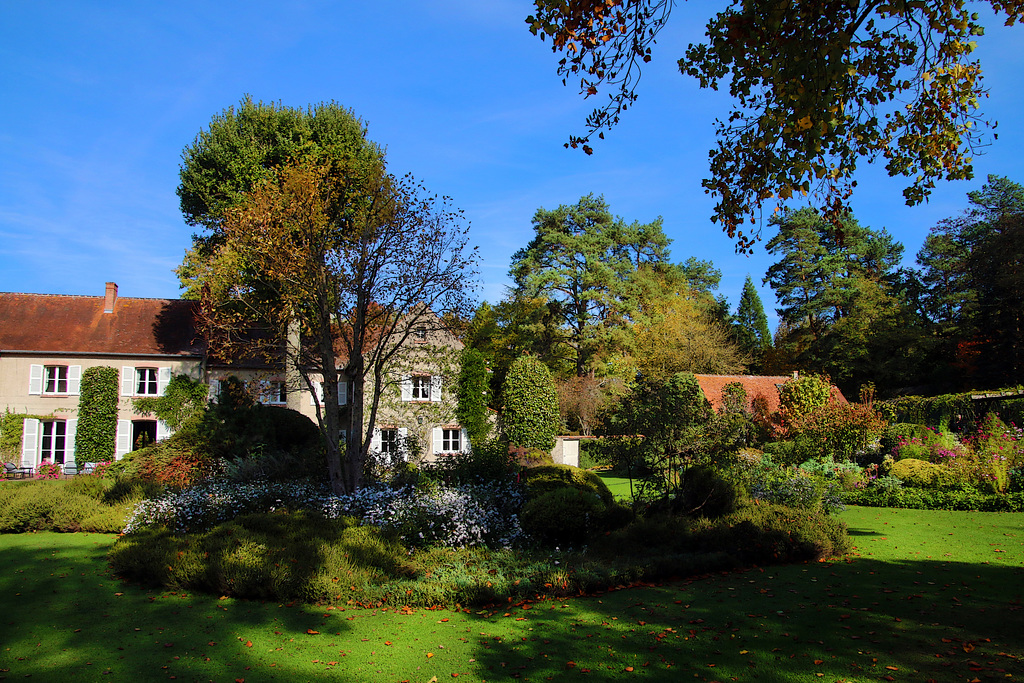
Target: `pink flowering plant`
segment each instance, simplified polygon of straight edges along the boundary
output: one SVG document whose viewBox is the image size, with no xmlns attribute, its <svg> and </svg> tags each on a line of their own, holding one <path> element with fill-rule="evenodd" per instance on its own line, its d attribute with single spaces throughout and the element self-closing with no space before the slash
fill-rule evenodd
<svg viewBox="0 0 1024 683">
<path fill-rule="evenodd" d="M 35 476 L 36 479 L 59 479 L 62 473 L 62 466 L 58 463 L 54 463 L 49 459 L 44 459 L 37 468 Z"/>
<path fill-rule="evenodd" d="M 939 429 L 928 428 L 922 437 L 902 437 L 893 450 L 893 457 L 898 460 L 912 458 L 926 461 L 940 465 L 951 473 L 955 482 L 998 493 L 1006 492 L 1010 486 L 1011 471 L 1024 465 L 1024 433 L 1013 424 L 1007 425 L 991 412 L 979 423 L 974 432 L 961 438 L 950 432 Z"/>
</svg>

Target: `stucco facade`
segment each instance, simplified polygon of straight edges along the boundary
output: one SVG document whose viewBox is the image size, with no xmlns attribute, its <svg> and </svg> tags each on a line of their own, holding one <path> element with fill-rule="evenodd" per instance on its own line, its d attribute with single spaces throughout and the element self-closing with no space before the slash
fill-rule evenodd
<svg viewBox="0 0 1024 683">
<path fill-rule="evenodd" d="M 117 369 L 119 390 L 116 453 L 118 459 L 140 443 L 167 437 L 170 431 L 151 415 L 137 415 L 132 400 L 139 396 L 160 396 L 172 377 L 181 374 L 210 385 L 210 399 L 215 399 L 220 382 L 232 376 L 242 380 L 256 399 L 264 403 L 290 408 L 317 422 L 317 405 L 322 396 L 318 376 L 311 374 L 312 388 L 296 373 L 286 374 L 282 368 L 224 363 L 209 359 L 195 327 L 194 302 L 118 297 L 117 285 L 109 282 L 102 297 L 0 293 L 0 411 L 27 416 L 24 422 L 20 452 L 0 454 L 0 460 L 10 460 L 27 467 L 36 467 L 45 459 L 66 464 L 74 462 L 81 375 L 90 367 L 105 366 Z M 416 443 L 415 453 L 404 450 L 401 455 L 412 460 L 431 460 L 439 455 L 469 449 L 466 434 L 457 423 L 455 391 L 461 342 L 432 316 L 411 333 L 382 387 L 371 448 L 388 452 L 403 444 Z M 364 416 L 369 420 L 373 392 L 368 382 Z M 345 407 L 351 393 L 346 383 L 340 394 Z"/>
</svg>

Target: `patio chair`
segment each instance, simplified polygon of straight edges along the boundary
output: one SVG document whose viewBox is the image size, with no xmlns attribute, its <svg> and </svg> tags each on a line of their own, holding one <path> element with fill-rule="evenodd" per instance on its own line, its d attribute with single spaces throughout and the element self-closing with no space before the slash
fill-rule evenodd
<svg viewBox="0 0 1024 683">
<path fill-rule="evenodd" d="M 73 476 L 77 475 L 80 471 L 76 463 L 75 462 L 63 463 L 62 471 L 63 475 L 68 476 Z"/>
<path fill-rule="evenodd" d="M 4 470 L 5 478 L 10 479 L 19 479 L 31 477 L 34 471 L 32 467 L 24 467 L 16 465 L 12 463 L 4 463 Z"/>
</svg>

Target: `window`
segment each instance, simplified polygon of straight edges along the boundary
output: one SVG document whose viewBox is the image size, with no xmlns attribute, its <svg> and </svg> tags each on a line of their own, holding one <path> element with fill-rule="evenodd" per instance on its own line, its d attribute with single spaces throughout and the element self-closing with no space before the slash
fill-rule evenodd
<svg viewBox="0 0 1024 683">
<path fill-rule="evenodd" d="M 82 365 L 52 365 L 32 364 L 30 368 L 29 385 L 29 395 L 47 395 L 52 396 L 79 395 L 82 370 Z"/>
<path fill-rule="evenodd" d="M 380 429 L 380 436 L 381 440 L 380 447 L 380 452 L 386 454 L 396 454 L 400 452 L 399 430 L 392 428 Z"/>
<path fill-rule="evenodd" d="M 281 381 L 267 381 L 261 383 L 259 389 L 259 399 L 260 403 L 274 405 L 283 405 L 287 403 L 287 391 L 285 382 Z"/>
<path fill-rule="evenodd" d="M 412 396 L 412 400 L 430 400 L 431 396 L 431 377 L 427 376 L 413 376 L 411 380 Z"/>
<path fill-rule="evenodd" d="M 123 366 L 121 376 L 121 395 L 126 397 L 135 396 L 159 396 L 163 394 L 171 378 L 171 367 L 137 367 Z"/>
<path fill-rule="evenodd" d="M 68 366 L 45 366 L 44 370 L 45 376 L 43 390 L 43 394 L 64 394 L 68 393 Z"/>
<path fill-rule="evenodd" d="M 49 460 L 54 463 L 65 463 L 66 437 L 66 422 L 62 420 L 41 422 L 40 456 L 41 460 Z"/>
<path fill-rule="evenodd" d="M 158 394 L 158 381 L 156 368 L 135 368 L 136 378 L 136 386 L 135 395 L 145 396 Z"/>
<path fill-rule="evenodd" d="M 426 342 L 427 338 L 427 330 L 426 326 L 421 325 L 416 327 L 414 331 L 414 341 L 418 343 L 422 343 Z"/>
<path fill-rule="evenodd" d="M 448 428 L 442 430 L 442 452 L 461 452 L 461 429 L 446 429 Z"/>
<path fill-rule="evenodd" d="M 157 420 L 136 420 L 132 422 L 131 432 L 132 442 L 132 450 L 137 450 L 156 442 L 158 440 L 157 427 Z"/>
</svg>

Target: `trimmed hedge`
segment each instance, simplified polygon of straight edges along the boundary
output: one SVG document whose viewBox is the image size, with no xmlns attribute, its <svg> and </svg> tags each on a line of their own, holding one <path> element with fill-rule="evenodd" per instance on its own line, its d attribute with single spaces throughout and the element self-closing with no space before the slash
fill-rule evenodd
<svg viewBox="0 0 1024 683">
<path fill-rule="evenodd" d="M 971 488 L 964 488 L 952 490 L 935 490 L 916 488 L 883 489 L 875 487 L 870 487 L 865 489 L 843 493 L 843 502 L 847 504 L 877 507 L 965 511 L 1024 512 L 1024 493 L 997 494 L 981 492 Z"/>
</svg>

